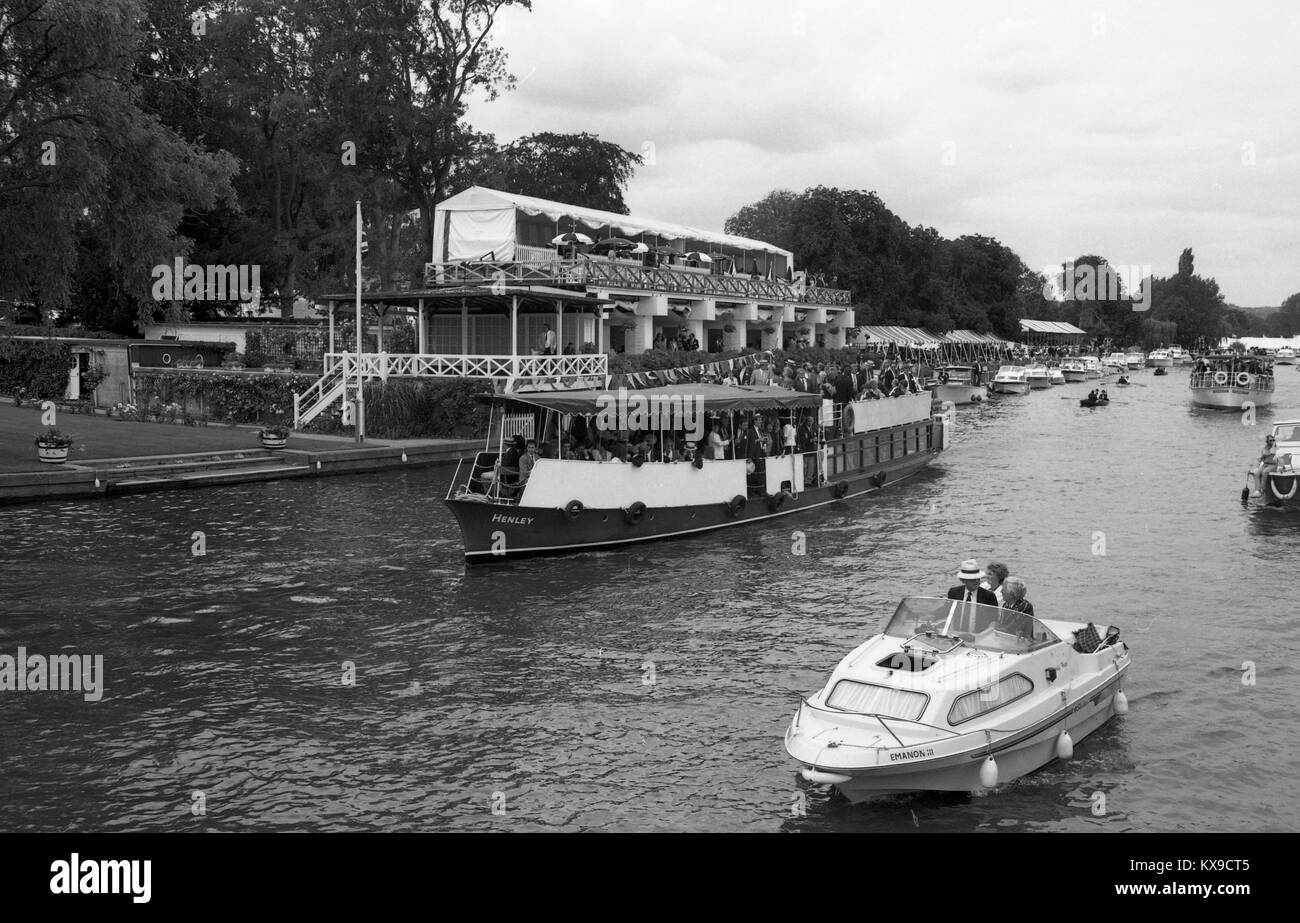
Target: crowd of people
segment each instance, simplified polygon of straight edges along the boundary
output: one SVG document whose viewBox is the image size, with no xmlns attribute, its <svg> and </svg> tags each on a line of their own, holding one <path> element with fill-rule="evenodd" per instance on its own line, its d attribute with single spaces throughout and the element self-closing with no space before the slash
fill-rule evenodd
<svg viewBox="0 0 1300 923">
<path fill-rule="evenodd" d="M 801 365 L 788 358 L 781 367 L 766 359 L 740 373 L 739 383 L 744 385 L 773 386 L 800 392 L 818 394 L 839 404 L 919 393 L 926 390 L 926 383 L 931 373 L 929 367 L 917 362 L 882 360 L 879 371 L 872 360 L 820 363 L 805 362 Z"/>
</svg>

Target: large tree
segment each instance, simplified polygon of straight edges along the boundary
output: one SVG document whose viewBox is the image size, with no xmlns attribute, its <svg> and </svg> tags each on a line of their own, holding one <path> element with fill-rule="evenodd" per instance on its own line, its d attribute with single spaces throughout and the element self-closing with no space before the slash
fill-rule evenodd
<svg viewBox="0 0 1300 923">
<path fill-rule="evenodd" d="M 545 132 L 528 136 L 486 154 L 473 171 L 468 171 L 460 177 L 460 183 L 466 186 L 473 184 L 484 185 L 507 192 L 559 201 L 569 204 L 624 214 L 629 211 L 622 196 L 635 168 L 643 162 L 641 156 L 589 133 L 567 134 Z"/>
<path fill-rule="evenodd" d="M 146 306 L 152 267 L 191 247 L 177 229 L 186 208 L 209 208 L 232 193 L 228 180 L 236 166 L 228 155 L 206 151 L 178 136 L 143 106 L 133 64 L 138 55 L 142 12 L 140 0 L 8 0 L 0 5 L 0 298 L 36 303 L 47 314 L 68 309 L 80 260 L 79 243 L 88 232 L 97 239 L 97 267 L 112 276 L 127 305 Z"/>
</svg>

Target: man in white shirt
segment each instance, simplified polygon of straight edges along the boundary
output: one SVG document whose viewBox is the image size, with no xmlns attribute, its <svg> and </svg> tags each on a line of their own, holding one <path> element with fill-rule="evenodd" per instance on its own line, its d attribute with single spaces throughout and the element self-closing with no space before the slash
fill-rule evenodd
<svg viewBox="0 0 1300 923">
<path fill-rule="evenodd" d="M 980 585 L 993 592 L 997 599 L 997 603 L 1000 608 L 1004 605 L 1004 598 L 1002 585 L 1010 573 L 1006 565 L 999 562 L 991 562 L 985 568 L 986 574 Z"/>
<path fill-rule="evenodd" d="M 545 324 L 544 327 L 545 332 L 544 336 L 543 355 L 555 355 L 556 336 L 554 331 L 550 328 L 549 324 Z"/>
</svg>

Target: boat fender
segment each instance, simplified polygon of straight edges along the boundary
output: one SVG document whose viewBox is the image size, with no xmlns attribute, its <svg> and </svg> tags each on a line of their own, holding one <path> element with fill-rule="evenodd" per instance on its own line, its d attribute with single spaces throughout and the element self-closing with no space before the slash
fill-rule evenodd
<svg viewBox="0 0 1300 923">
<path fill-rule="evenodd" d="M 747 501 L 746 497 L 742 495 L 737 495 L 725 504 L 729 514 L 734 517 L 739 515 L 741 511 L 745 508 Z"/>
<path fill-rule="evenodd" d="M 1071 736 L 1068 732 L 1063 730 L 1058 737 L 1056 743 L 1056 755 L 1058 759 L 1065 760 L 1071 759 L 1073 755 L 1073 742 Z"/>
<path fill-rule="evenodd" d="M 846 494 L 848 490 L 848 483 L 841 481 L 834 486 L 832 491 L 833 495 L 836 499 L 842 499 Z"/>
<path fill-rule="evenodd" d="M 1243 487 L 1241 494 L 1241 500 L 1242 504 L 1246 504 L 1248 502 L 1250 493 L 1250 487 Z"/>
<path fill-rule="evenodd" d="M 1114 699 L 1114 714 L 1121 716 L 1127 715 L 1129 709 L 1127 697 L 1123 691 L 1121 690 L 1116 692 Z"/>
<path fill-rule="evenodd" d="M 584 504 L 580 501 L 575 499 L 566 504 L 564 510 L 567 518 L 571 521 L 576 520 L 584 508 Z"/>
<path fill-rule="evenodd" d="M 979 774 L 979 778 L 980 784 L 986 788 L 992 788 L 996 786 L 998 781 L 998 768 L 995 760 L 992 756 L 988 756 L 981 767 Z"/>
<path fill-rule="evenodd" d="M 1292 475 L 1281 477 L 1275 474 L 1271 474 L 1269 478 L 1270 491 L 1277 500 L 1288 500 L 1293 498 L 1297 493 L 1298 488 L 1300 488 L 1300 476 Z M 1284 493 L 1279 490 L 1279 481 L 1290 480 L 1290 488 L 1289 492 Z"/>
<path fill-rule="evenodd" d="M 1236 384 L 1240 387 L 1248 387 L 1251 382 L 1251 376 L 1245 372 L 1241 372 L 1236 377 Z"/>
<path fill-rule="evenodd" d="M 702 451 L 697 453 L 692 463 L 693 467 L 697 469 L 702 469 L 704 460 Z"/>
<path fill-rule="evenodd" d="M 876 488 L 883 487 L 886 482 L 887 476 L 884 471 L 880 471 L 873 476 L 872 480 Z"/>
<path fill-rule="evenodd" d="M 634 468 L 640 468 L 645 463 L 646 459 L 645 455 L 639 451 L 631 458 L 631 463 Z"/>
<path fill-rule="evenodd" d="M 852 406 L 845 403 L 841 417 L 842 428 L 846 431 L 850 433 L 854 431 L 854 416 Z"/>
<path fill-rule="evenodd" d="M 625 519 L 629 525 L 636 525 L 642 518 L 647 508 L 645 504 L 640 501 L 636 501 L 624 510 Z"/>
<path fill-rule="evenodd" d="M 783 490 L 769 497 L 769 506 L 774 511 L 780 510 L 788 499 L 792 496 L 789 491 Z"/>
<path fill-rule="evenodd" d="M 1228 381 L 1228 376 L 1226 372 L 1220 371 L 1214 373 L 1213 380 L 1216 385 L 1225 385 Z"/>
</svg>

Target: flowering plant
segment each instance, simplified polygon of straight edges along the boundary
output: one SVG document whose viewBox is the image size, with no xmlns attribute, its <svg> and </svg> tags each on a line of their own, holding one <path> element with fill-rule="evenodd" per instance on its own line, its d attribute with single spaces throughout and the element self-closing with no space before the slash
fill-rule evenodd
<svg viewBox="0 0 1300 923">
<path fill-rule="evenodd" d="M 69 446 L 73 443 L 73 438 L 54 427 L 49 427 L 45 432 L 36 434 L 35 444 L 42 447 L 48 447 L 65 448 Z"/>
</svg>

